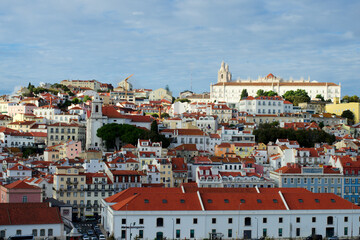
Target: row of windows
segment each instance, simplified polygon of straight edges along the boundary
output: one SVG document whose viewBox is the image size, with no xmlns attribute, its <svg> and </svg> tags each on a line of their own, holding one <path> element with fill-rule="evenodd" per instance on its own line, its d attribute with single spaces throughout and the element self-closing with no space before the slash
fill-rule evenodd
<svg viewBox="0 0 360 240">
<path fill-rule="evenodd" d="M 50 128 L 50 133 L 55 133 L 53 132 L 58 133 L 59 133 L 59 128 L 55 128 L 54 130 L 54 128 Z M 67 133 L 71 133 L 70 132 L 74 134 L 76 131 L 74 127 L 73 129 L 67 128 Z M 60 131 L 61 133 L 65 133 L 65 129 L 63 128 L 61 128 Z"/>
<path fill-rule="evenodd" d="M 164 225 L 164 219 L 162 218 L 157 218 L 156 221 L 156 226 L 159 227 L 163 227 Z M 252 217 L 245 217 L 244 220 L 244 225 L 247 226 L 251 226 L 252 221 Z M 334 223 L 334 217 L 332 216 L 328 216 L 327 219 L 327 224 L 329 225 L 333 225 Z M 177 224 L 181 224 L 181 218 L 176 218 L 174 223 Z M 211 221 L 212 225 L 217 223 L 217 218 L 212 218 Z M 282 216 L 278 218 L 278 223 L 283 223 L 284 220 Z M 265 217 L 262 218 L 262 223 L 268 223 L 268 219 Z M 228 218 L 228 224 L 233 224 L 233 218 Z M 348 222 L 350 217 L 346 216 L 343 219 L 344 222 Z M 296 217 L 296 223 L 300 223 L 301 221 L 301 217 Z M 198 223 L 198 219 L 197 218 L 193 218 L 193 224 L 197 224 Z M 145 219 L 141 218 L 139 220 L 139 224 L 144 224 L 144 220 Z M 122 218 L 122 224 L 126 225 L 126 218 Z M 316 222 L 317 221 L 317 217 L 312 217 L 312 222 Z M 360 216 L 359 218 L 359 223 L 360 221 Z"/>
<path fill-rule="evenodd" d="M 50 140 L 55 140 L 53 139 L 58 140 L 59 140 L 59 136 L 57 135 L 56 134 L 54 139 L 54 135 L 50 135 Z M 75 136 L 67 136 L 67 140 L 71 140 L 69 139 L 75 140 Z M 60 140 L 65 140 L 65 136 L 61 135 L 60 138 Z"/>
<path fill-rule="evenodd" d="M 295 179 L 298 184 L 302 183 L 306 184 L 309 183 L 314 184 L 316 181 L 319 185 L 320 183 L 329 184 L 327 183 L 335 184 L 335 180 L 338 184 L 341 184 L 341 178 L 337 178 L 337 180 L 334 179 L 336 178 L 309 178 L 303 177 L 305 178 L 283 178 L 283 183 L 286 184 L 288 183 L 288 179 L 289 180 L 291 184 L 295 183 Z"/>
<path fill-rule="evenodd" d="M 32 234 L 34 237 L 38 236 L 38 230 L 39 229 L 34 229 L 32 230 Z M 46 232 L 46 230 L 44 229 L 40 229 L 39 233 L 41 234 L 39 236 L 45 236 Z M 53 229 L 48 229 L 48 235 L 46 236 L 53 236 Z M 22 231 L 23 230 L 20 229 L 16 230 L 16 235 L 22 235 Z M 5 230 L 4 230 L 0 232 L 0 237 L 5 237 L 5 232 L 6 234 Z"/>
</svg>

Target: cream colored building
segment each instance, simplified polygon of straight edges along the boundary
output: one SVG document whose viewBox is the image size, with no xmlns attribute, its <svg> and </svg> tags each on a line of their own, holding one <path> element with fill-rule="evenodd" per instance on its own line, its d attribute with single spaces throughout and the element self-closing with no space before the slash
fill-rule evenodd
<svg viewBox="0 0 360 240">
<path fill-rule="evenodd" d="M 77 141 L 81 141 L 84 148 L 85 142 L 85 134 L 86 136 L 85 130 L 86 132 L 85 127 L 79 124 L 75 123 L 53 123 L 55 124 L 50 124 L 47 129 L 48 145 L 48 146 L 52 146 L 58 144 L 63 143 L 69 140 Z"/>
<path fill-rule="evenodd" d="M 155 165 L 159 171 L 160 173 L 160 177 L 161 183 L 163 183 L 165 187 L 172 187 L 174 186 L 174 182 L 172 169 L 172 165 L 169 159 L 163 158 L 159 159 L 155 159 L 153 162 L 153 165 Z"/>
<path fill-rule="evenodd" d="M 232 82 L 232 77 L 228 65 L 222 62 L 220 70 L 218 72 L 218 80 L 216 84 L 211 84 L 210 89 L 210 98 L 212 102 L 216 101 L 217 102 L 222 101 L 235 104 L 239 102 L 242 90 L 246 89 L 249 96 L 255 97 L 259 89 L 266 91 L 273 91 L 282 96 L 288 91 L 291 90 L 304 89 L 308 94 L 311 99 L 315 98 L 319 93 L 323 96 L 325 100 L 336 97 L 341 98 L 341 84 L 325 82 L 310 81 L 311 78 L 295 80 L 291 78 L 287 80 L 277 77 L 272 74 L 269 74 L 265 77 L 260 77 L 257 79 L 238 79 Z"/>
<path fill-rule="evenodd" d="M 96 91 L 97 90 L 101 89 L 100 88 L 101 83 L 96 80 L 64 80 L 59 83 L 69 87 L 70 86 L 81 88 L 89 88 Z"/>
<path fill-rule="evenodd" d="M 172 95 L 171 91 L 167 91 L 167 90 L 163 88 L 159 88 L 159 89 L 154 90 L 149 93 L 149 100 L 152 101 L 158 101 L 164 99 L 165 99 L 171 102 L 172 100 Z"/>
<path fill-rule="evenodd" d="M 84 216 L 85 200 L 86 176 L 85 176 L 83 167 L 62 166 L 58 166 L 55 171 L 54 177 L 53 190 L 54 188 L 53 195 L 54 198 L 67 204 L 71 204 L 73 207 L 73 212 L 77 213 L 78 217 Z"/>
<path fill-rule="evenodd" d="M 325 111 L 329 113 L 335 114 L 339 116 L 341 116 L 342 112 L 346 110 L 348 110 L 352 111 L 355 117 L 354 122 L 357 123 L 359 122 L 360 118 L 360 103 L 356 102 L 344 103 L 337 103 L 335 100 L 334 102 L 336 103 L 332 104 L 327 104 L 325 107 Z"/>
</svg>

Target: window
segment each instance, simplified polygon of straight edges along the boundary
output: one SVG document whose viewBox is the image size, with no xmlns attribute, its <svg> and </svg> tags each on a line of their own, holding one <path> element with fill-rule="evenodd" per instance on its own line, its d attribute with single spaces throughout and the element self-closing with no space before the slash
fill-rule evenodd
<svg viewBox="0 0 360 240">
<path fill-rule="evenodd" d="M 281 237 L 282 237 L 282 228 L 279 228 L 278 231 L 278 236 Z"/>
<path fill-rule="evenodd" d="M 263 223 L 267 223 L 267 218 L 263 218 Z"/>
<path fill-rule="evenodd" d="M 297 223 L 300 223 L 300 217 L 297 217 L 296 220 Z"/>
<path fill-rule="evenodd" d="M 126 237 L 126 230 L 122 230 L 121 233 L 121 238 L 125 239 Z"/>
<path fill-rule="evenodd" d="M 228 229 L 228 237 L 231 238 L 232 238 L 232 229 Z"/>
<path fill-rule="evenodd" d="M 126 225 L 126 218 L 123 218 L 122 220 L 122 224 L 125 225 Z"/>
<path fill-rule="evenodd" d="M 176 238 L 180 238 L 180 229 L 177 229 L 176 232 Z"/>
<path fill-rule="evenodd" d="M 251 218 L 250 217 L 246 217 L 245 220 L 245 226 L 251 226 Z"/>
<path fill-rule="evenodd" d="M 6 232 L 6 230 L 1 230 L 0 233 L 0 238 L 5 238 Z"/>
<path fill-rule="evenodd" d="M 264 228 L 263 231 L 263 237 L 266 237 L 267 235 L 267 228 Z"/>
<path fill-rule="evenodd" d="M 216 224 L 216 218 L 212 218 L 212 224 Z"/>
<path fill-rule="evenodd" d="M 33 229 L 32 232 L 32 234 L 35 238 L 37 235 L 37 229 Z"/>
<path fill-rule="evenodd" d="M 139 238 L 143 238 L 143 230 L 139 230 Z"/>
<path fill-rule="evenodd" d="M 144 224 L 144 219 L 140 218 L 139 220 L 139 224 Z"/>
<path fill-rule="evenodd" d="M 45 229 L 40 229 L 40 236 L 45 236 Z"/>
<path fill-rule="evenodd" d="M 164 224 L 163 218 L 157 218 L 156 225 L 158 227 L 163 227 L 163 223 Z"/>
<path fill-rule="evenodd" d="M 194 238 L 195 234 L 195 233 L 194 229 L 190 229 L 190 238 Z"/>
<path fill-rule="evenodd" d="M 22 234 L 22 230 L 18 229 L 17 231 L 16 229 L 16 235 L 21 235 Z"/>
<path fill-rule="evenodd" d="M 197 218 L 193 218 L 193 224 L 197 224 L 198 223 L 198 219 Z"/>
<path fill-rule="evenodd" d="M 300 228 L 296 228 L 296 236 L 300 236 Z"/>
<path fill-rule="evenodd" d="M 233 219 L 232 218 L 228 218 L 228 223 L 231 224 L 233 223 Z"/>
<path fill-rule="evenodd" d="M 348 235 L 348 227 L 344 227 L 344 235 Z"/>
<path fill-rule="evenodd" d="M 25 203 L 27 202 L 27 196 L 23 196 L 22 198 L 22 202 Z"/>
<path fill-rule="evenodd" d="M 283 223 L 283 218 L 281 217 L 279 217 L 279 223 Z"/>
<path fill-rule="evenodd" d="M 176 224 L 180 224 L 181 220 L 180 218 L 176 218 Z"/>
<path fill-rule="evenodd" d="M 344 222 L 348 222 L 348 217 L 344 217 Z"/>
<path fill-rule="evenodd" d="M 333 223 L 333 217 L 332 216 L 328 216 L 327 219 L 327 223 L 328 225 L 332 225 Z"/>
<path fill-rule="evenodd" d="M 312 222 L 316 222 L 316 217 L 312 217 Z"/>
<path fill-rule="evenodd" d="M 48 229 L 48 236 L 53 236 L 53 229 Z"/>
</svg>

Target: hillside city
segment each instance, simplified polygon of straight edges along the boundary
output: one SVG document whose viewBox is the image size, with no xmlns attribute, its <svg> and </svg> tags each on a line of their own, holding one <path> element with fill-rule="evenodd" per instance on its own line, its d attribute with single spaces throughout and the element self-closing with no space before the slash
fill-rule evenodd
<svg viewBox="0 0 360 240">
<path fill-rule="evenodd" d="M 63 80 L 56 83 L 43 83 L 37 86 L 27 82 L 18 92 L 0 97 L 0 239 L 31 236 L 35 239 L 78 239 L 93 240 L 116 239 L 311 239 L 348 239 L 360 236 L 360 119 L 360 99 L 356 96 L 341 96 L 341 83 L 321 82 L 305 79 L 284 79 L 271 73 L 256 79 L 233 79 L 228 65 L 222 61 L 218 73 L 203 94 L 183 89 L 178 96 L 174 96 L 168 85 L 158 89 L 140 89 L 132 84 L 132 75 L 119 82 L 117 86 L 95 80 Z"/>
</svg>

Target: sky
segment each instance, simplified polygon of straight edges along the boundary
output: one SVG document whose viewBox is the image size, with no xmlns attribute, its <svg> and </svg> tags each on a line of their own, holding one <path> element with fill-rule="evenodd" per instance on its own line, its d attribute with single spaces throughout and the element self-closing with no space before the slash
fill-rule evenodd
<svg viewBox="0 0 360 240">
<path fill-rule="evenodd" d="M 342 95 L 359 95 L 360 79 L 360 1 L 317 1 L 309 0 L 299 1 L 217 0 L 162 0 L 130 1 L 112 0 L 71 0 L 65 1 L 31 0 L 1 0 L 0 8 L 0 94 L 10 93 L 21 86 L 27 86 L 29 82 L 37 86 L 40 82 L 53 83 L 66 79 L 95 80 L 115 85 L 129 75 L 134 74 L 129 81 L 136 88 L 146 88 L 155 89 L 168 86 L 176 97 L 183 90 L 192 90 L 198 93 L 209 91 L 211 83 L 216 83 L 218 70 L 222 61 L 228 62 L 233 78 L 256 78 L 272 73 L 277 77 L 298 79 L 303 78 L 324 82 L 333 82 L 342 85 Z"/>
</svg>

